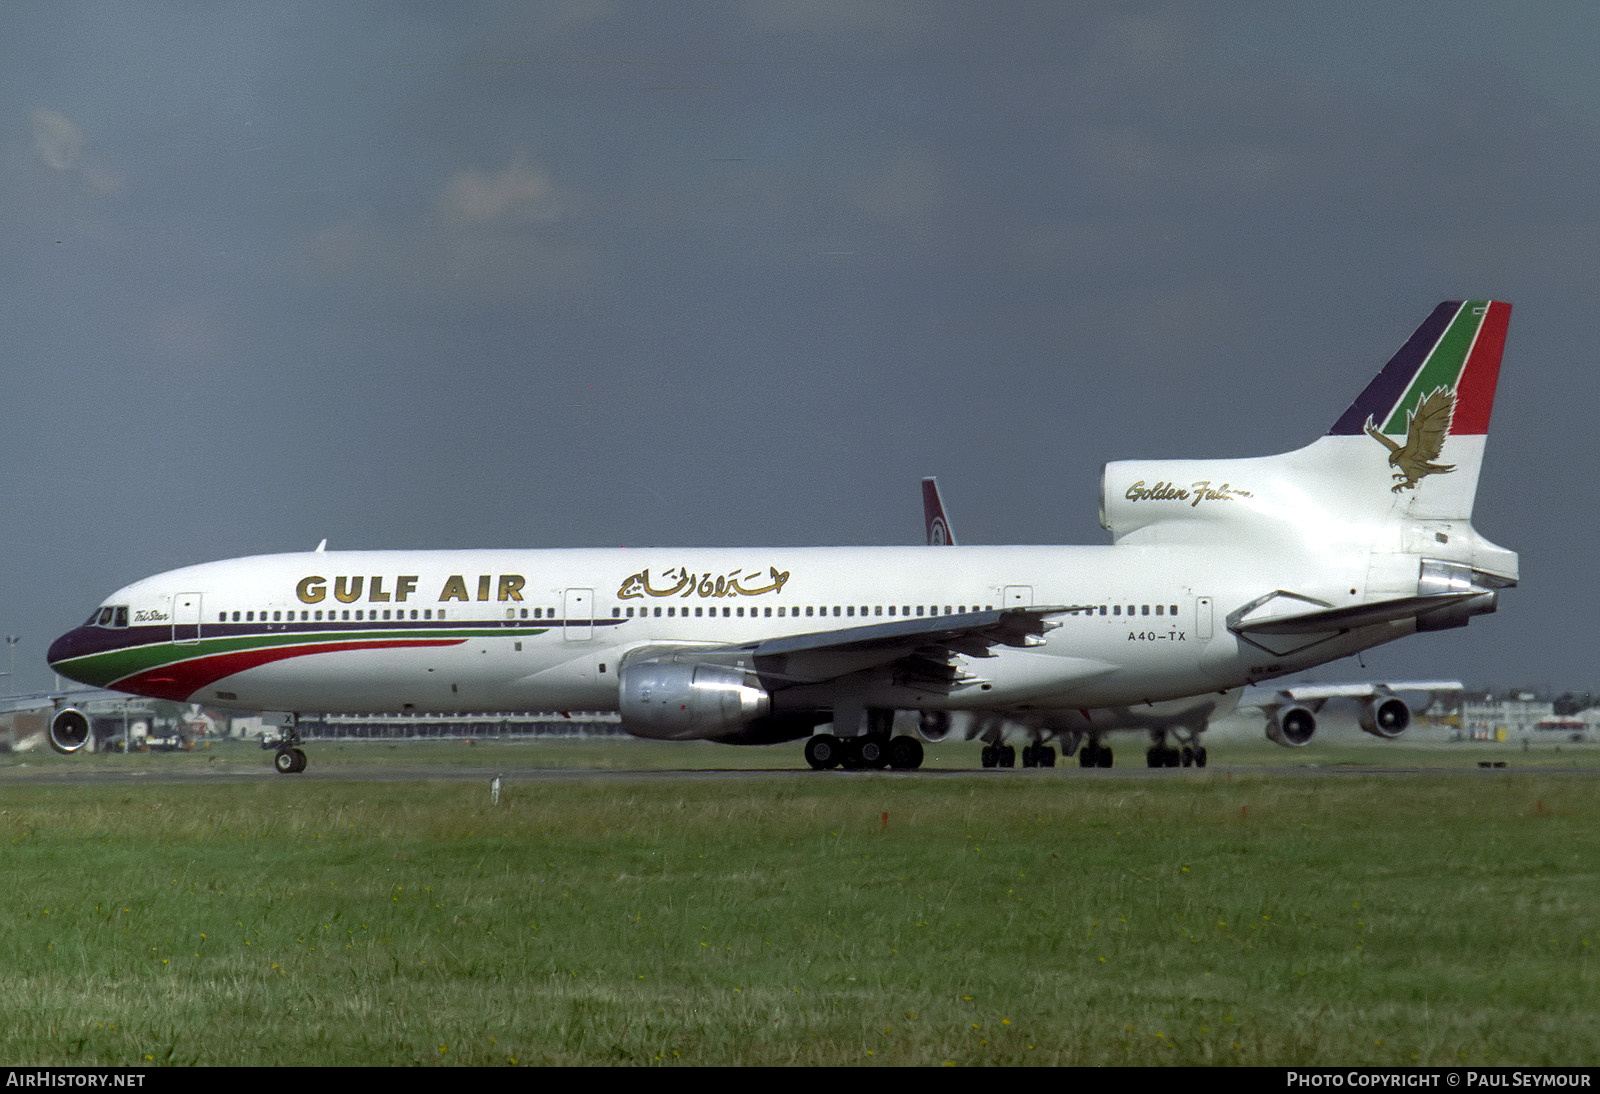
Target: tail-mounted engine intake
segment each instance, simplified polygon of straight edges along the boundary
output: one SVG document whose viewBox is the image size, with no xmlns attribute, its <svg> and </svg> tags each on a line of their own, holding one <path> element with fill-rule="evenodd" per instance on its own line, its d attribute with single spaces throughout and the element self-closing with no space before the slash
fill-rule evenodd
<svg viewBox="0 0 1600 1094">
<path fill-rule="evenodd" d="M 49 742 L 56 751 L 65 754 L 70 754 L 85 748 L 93 734 L 90 720 L 87 715 L 76 709 L 68 707 L 57 711 L 50 720 L 48 734 Z"/>
<path fill-rule="evenodd" d="M 770 713 L 770 699 L 766 690 L 741 668 L 716 665 L 647 660 L 625 665 L 619 675 L 619 710 L 624 728 L 637 736 L 666 739 L 720 738 Z"/>
<path fill-rule="evenodd" d="M 1503 586 L 1506 581 L 1459 563 L 1424 557 L 1421 562 L 1418 595 L 1448 597 L 1452 602 L 1438 609 L 1419 613 L 1416 628 L 1420 633 L 1466 626 L 1472 616 L 1495 612 L 1497 604 L 1496 586 Z"/>
<path fill-rule="evenodd" d="M 1364 706 L 1359 722 L 1360 726 L 1366 733 L 1385 739 L 1393 739 L 1403 733 L 1409 726 L 1411 719 L 1411 710 L 1403 700 L 1392 695 L 1387 697 L 1377 696 Z"/>
<path fill-rule="evenodd" d="M 1299 705 L 1288 705 L 1279 708 L 1274 712 L 1267 726 L 1267 736 L 1276 743 L 1288 747 L 1299 747 L 1309 743 L 1316 729 L 1316 717 L 1309 708 Z"/>
</svg>

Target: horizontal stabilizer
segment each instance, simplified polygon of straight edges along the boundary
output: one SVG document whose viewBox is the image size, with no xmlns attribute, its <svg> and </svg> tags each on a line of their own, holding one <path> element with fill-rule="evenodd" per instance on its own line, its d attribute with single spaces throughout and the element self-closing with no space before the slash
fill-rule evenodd
<svg viewBox="0 0 1600 1094">
<path fill-rule="evenodd" d="M 1463 605 L 1480 597 L 1493 597 L 1493 593 L 1476 589 L 1462 592 L 1405 597 L 1341 608 L 1327 608 L 1288 615 L 1277 615 L 1253 621 L 1245 618 L 1230 622 L 1230 629 L 1242 634 L 1271 635 L 1301 635 L 1342 631 L 1425 616 L 1435 612 Z"/>
</svg>

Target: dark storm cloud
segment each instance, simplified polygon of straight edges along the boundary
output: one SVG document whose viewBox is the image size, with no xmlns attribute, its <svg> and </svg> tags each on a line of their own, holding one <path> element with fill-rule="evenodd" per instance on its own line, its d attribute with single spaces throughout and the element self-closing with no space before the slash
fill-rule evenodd
<svg viewBox="0 0 1600 1094">
<path fill-rule="evenodd" d="M 1586 8 L 1548 8 L 1508 29 L 1499 8 L 1276 5 L 726 3 L 138 6 L 22 6 L 0 15 L 0 209 L 11 432 L 0 483 L 10 514 L 0 620 L 36 651 L 114 586 L 171 565 L 255 551 L 312 547 L 701 543 L 904 542 L 918 537 L 915 479 L 940 474 L 965 542 L 1094 542 L 1099 462 L 1133 456 L 1260 454 L 1301 445 L 1321 433 L 1438 299 L 1490 293 L 1517 303 L 1478 515 L 1484 534 L 1522 550 L 1527 579 L 1492 620 L 1370 654 L 1378 672 L 1593 686 L 1564 605 L 1594 595 L 1585 545 L 1594 535 L 1587 321 L 1595 296 L 1596 85 L 1579 43 L 1592 36 Z"/>
</svg>

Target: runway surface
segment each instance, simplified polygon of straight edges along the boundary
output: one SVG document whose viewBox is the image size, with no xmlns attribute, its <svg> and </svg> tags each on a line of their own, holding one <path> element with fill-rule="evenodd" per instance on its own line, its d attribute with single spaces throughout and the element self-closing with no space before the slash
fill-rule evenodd
<svg viewBox="0 0 1600 1094">
<path fill-rule="evenodd" d="M 1285 778 L 1448 776 L 1483 779 L 1528 776 L 1600 777 L 1600 768 L 1508 762 L 1504 767 L 1345 764 L 1327 765 L 1214 765 L 1205 769 L 1158 769 L 1136 767 L 1085 770 L 1069 764 L 1052 769 L 929 769 L 910 772 L 880 771 L 813 771 L 808 768 L 723 769 L 701 768 L 635 770 L 585 767 L 427 767 L 414 764 L 326 765 L 318 769 L 313 755 L 310 768 L 297 775 L 279 775 L 264 761 L 258 770 L 233 764 L 221 769 L 74 769 L 63 766 L 29 769 L 22 765 L 0 769 L 0 791 L 7 786 L 42 786 L 123 785 L 279 781 L 285 782 L 489 782 L 499 776 L 504 786 L 580 782 L 745 782 L 770 779 L 866 781 L 924 779 L 1046 780 L 1068 785 L 1077 780 Z"/>
</svg>

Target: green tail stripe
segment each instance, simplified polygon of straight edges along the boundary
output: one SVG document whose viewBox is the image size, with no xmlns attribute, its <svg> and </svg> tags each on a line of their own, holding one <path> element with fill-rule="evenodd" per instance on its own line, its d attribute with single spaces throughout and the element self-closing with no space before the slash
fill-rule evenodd
<svg viewBox="0 0 1600 1094">
<path fill-rule="evenodd" d="M 1487 300 L 1465 302 L 1435 347 L 1410 387 L 1382 429 L 1385 434 L 1406 434 L 1409 416 L 1425 396 L 1441 387 L 1453 391 L 1460 378 L 1470 350 L 1487 313 Z"/>
</svg>

